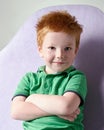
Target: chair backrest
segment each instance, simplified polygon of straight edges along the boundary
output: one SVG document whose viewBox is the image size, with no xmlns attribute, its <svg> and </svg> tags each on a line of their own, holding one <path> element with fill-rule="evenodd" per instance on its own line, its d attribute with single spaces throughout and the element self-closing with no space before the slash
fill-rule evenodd
<svg viewBox="0 0 104 130">
<path fill-rule="evenodd" d="M 45 8 L 38 11 L 33 14 L 24 24 L 20 29 L 12 40 L 0 53 L 0 89 L 1 87 L 0 96 L 0 129 L 3 130 L 22 130 L 21 122 L 19 121 L 14 121 L 10 116 L 10 104 L 13 93 L 20 79 L 26 72 L 31 71 L 36 71 L 38 66 L 44 64 L 43 62 L 38 55 L 38 53 L 36 49 L 37 45 L 36 44 L 36 39 L 35 24 L 36 24 L 39 17 L 46 13 L 50 11 L 57 10 L 66 10 L 76 17 L 80 24 L 84 25 L 83 26 L 84 31 L 81 38 L 80 49 L 74 63 L 75 66 L 85 72 L 88 82 L 88 94 L 86 103 L 85 108 L 85 118 L 84 122 L 85 126 L 85 130 L 104 130 L 104 57 L 103 59 L 104 53 L 104 13 L 98 9 L 94 7 L 85 5 L 62 5 L 60 6 L 54 6 Z"/>
</svg>

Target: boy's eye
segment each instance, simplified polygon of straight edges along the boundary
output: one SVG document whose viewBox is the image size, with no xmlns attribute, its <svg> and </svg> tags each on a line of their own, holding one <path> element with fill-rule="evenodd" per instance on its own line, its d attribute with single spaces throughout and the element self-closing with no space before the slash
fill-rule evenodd
<svg viewBox="0 0 104 130">
<path fill-rule="evenodd" d="M 71 47 L 66 47 L 64 50 L 66 51 L 71 50 Z"/>
<path fill-rule="evenodd" d="M 56 48 L 52 46 L 53 47 L 47 47 L 52 50 Z"/>
</svg>

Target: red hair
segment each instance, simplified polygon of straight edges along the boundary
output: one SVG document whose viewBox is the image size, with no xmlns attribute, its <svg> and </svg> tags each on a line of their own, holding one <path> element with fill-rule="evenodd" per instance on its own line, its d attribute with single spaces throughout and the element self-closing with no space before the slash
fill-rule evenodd
<svg viewBox="0 0 104 130">
<path fill-rule="evenodd" d="M 70 35 L 75 35 L 76 37 L 76 47 L 80 46 L 79 45 L 80 38 L 80 34 L 81 34 L 83 30 L 81 25 L 77 22 L 75 17 L 70 15 L 67 11 L 55 11 L 48 13 L 41 17 L 41 20 L 40 18 L 36 26 L 37 32 L 37 38 L 38 46 L 41 46 L 44 39 L 44 36 L 49 32 L 64 32 Z"/>
</svg>

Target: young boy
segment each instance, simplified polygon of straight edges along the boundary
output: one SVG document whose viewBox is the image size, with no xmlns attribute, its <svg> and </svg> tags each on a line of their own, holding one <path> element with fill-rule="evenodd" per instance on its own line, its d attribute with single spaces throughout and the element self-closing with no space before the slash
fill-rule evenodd
<svg viewBox="0 0 104 130">
<path fill-rule="evenodd" d="M 36 26 L 37 32 L 37 36 L 38 48 L 40 56 L 44 59 L 45 65 L 40 67 L 36 73 L 32 72 L 26 74 L 21 80 L 17 88 L 12 101 L 11 116 L 15 119 L 19 120 L 23 120 L 23 126 L 24 130 L 83 130 L 84 128 L 82 121 L 83 121 L 83 111 L 85 99 L 87 91 L 86 82 L 86 78 L 84 74 L 78 70 L 72 65 L 77 53 L 79 47 L 80 37 L 82 31 L 82 27 L 78 23 L 75 18 L 65 11 L 53 11 L 43 16 L 38 22 Z"/>
</svg>

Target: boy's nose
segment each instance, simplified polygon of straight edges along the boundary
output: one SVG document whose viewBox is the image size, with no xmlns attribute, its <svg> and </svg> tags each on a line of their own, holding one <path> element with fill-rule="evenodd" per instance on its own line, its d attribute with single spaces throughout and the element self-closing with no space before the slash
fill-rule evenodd
<svg viewBox="0 0 104 130">
<path fill-rule="evenodd" d="M 56 51 L 56 57 L 61 59 L 64 58 L 64 54 L 63 50 L 60 49 Z"/>
</svg>

